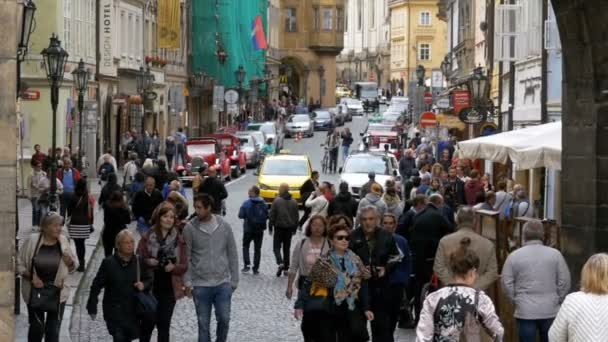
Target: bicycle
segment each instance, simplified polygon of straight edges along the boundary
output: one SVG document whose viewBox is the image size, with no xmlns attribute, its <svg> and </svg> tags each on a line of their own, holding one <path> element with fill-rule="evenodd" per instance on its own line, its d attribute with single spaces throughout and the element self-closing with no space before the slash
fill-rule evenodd
<svg viewBox="0 0 608 342">
<path fill-rule="evenodd" d="M 326 174 L 329 168 L 330 161 L 329 150 L 327 146 L 322 145 L 320 145 L 324 147 L 324 155 L 321 163 L 322 173 Z"/>
</svg>

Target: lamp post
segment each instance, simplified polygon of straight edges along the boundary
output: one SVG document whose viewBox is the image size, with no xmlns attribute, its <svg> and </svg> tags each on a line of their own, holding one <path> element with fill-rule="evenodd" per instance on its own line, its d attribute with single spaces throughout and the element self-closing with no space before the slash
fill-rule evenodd
<svg viewBox="0 0 608 342">
<path fill-rule="evenodd" d="M 443 61 L 442 62 L 440 67 L 445 78 L 446 83 L 449 83 L 449 75 L 452 69 L 452 61 L 449 55 L 450 54 L 446 54 Z"/>
<path fill-rule="evenodd" d="M 319 76 L 319 80 L 320 84 L 319 83 L 320 89 L 319 104 L 322 105 L 322 100 L 324 93 L 324 78 L 325 68 L 322 66 L 324 65 L 319 65 L 318 69 L 317 67 L 317 72 Z"/>
<path fill-rule="evenodd" d="M 80 59 L 77 69 L 72 72 L 74 80 L 76 84 L 76 88 L 78 91 L 78 100 L 79 122 L 79 145 L 79 151 L 78 160 L 80 169 L 84 168 L 83 167 L 83 159 L 82 136 L 83 116 L 84 94 L 87 89 L 89 76 L 89 72 L 85 67 L 83 59 Z"/>
<path fill-rule="evenodd" d="M 271 95 L 270 90 L 271 80 L 272 76 L 272 72 L 268 65 L 266 64 L 264 67 L 263 71 L 265 80 L 264 78 L 264 80 L 266 85 L 266 93 L 267 101 L 270 102 Z"/>
<path fill-rule="evenodd" d="M 17 99 L 20 95 L 21 91 L 21 63 L 25 58 L 26 53 L 27 55 L 30 36 L 32 32 L 32 28 L 34 20 L 34 15 L 37 8 L 36 7 L 32 0 L 28 0 L 24 5 L 22 13 L 21 31 L 18 45 L 17 56 Z"/>
<path fill-rule="evenodd" d="M 418 80 L 418 86 L 420 87 L 424 86 L 425 76 L 425 71 L 426 71 L 423 65 L 418 65 L 415 72 Z"/>
<path fill-rule="evenodd" d="M 198 95 L 197 107 L 198 109 L 198 118 L 197 120 L 199 133 L 201 131 L 200 127 L 202 122 L 201 117 L 201 100 L 203 97 L 202 93 L 206 85 L 206 83 L 209 78 L 206 73 L 198 71 L 200 72 L 196 72 L 190 76 L 190 81 L 191 87 L 197 91 Z"/>
<path fill-rule="evenodd" d="M 155 78 L 151 71 L 149 65 L 145 69 L 142 65 L 136 75 L 137 90 L 141 97 L 142 102 L 142 106 L 145 110 L 145 101 L 147 96 L 150 92 Z M 141 126 L 142 134 L 143 132 L 143 114 L 142 112 L 139 118 L 142 122 L 140 122 Z"/>
<path fill-rule="evenodd" d="M 479 67 L 475 68 L 472 76 L 469 81 L 469 86 L 474 103 L 474 106 L 480 108 L 484 108 L 486 105 L 488 86 L 489 85 L 487 76 L 484 76 L 483 69 L 480 65 Z"/>
<path fill-rule="evenodd" d="M 305 66 L 303 70 L 304 78 L 304 100 L 306 104 L 308 101 L 307 91 L 308 87 L 308 79 L 311 71 L 309 67 L 307 66 Z"/>
<path fill-rule="evenodd" d="M 40 53 L 43 57 L 46 75 L 49 82 L 51 95 L 52 117 L 52 151 L 53 155 L 51 161 L 50 174 L 50 188 L 49 199 L 51 211 L 57 211 L 57 193 L 56 172 L 57 168 L 56 143 L 56 117 L 58 102 L 59 88 L 63 80 L 65 67 L 69 54 L 61 47 L 61 43 L 56 34 L 54 32 L 50 38 L 49 46 Z"/>
<path fill-rule="evenodd" d="M 235 72 L 235 76 L 237 81 L 239 85 L 239 97 L 238 101 L 239 105 L 238 112 L 237 114 L 240 114 L 242 103 L 242 86 L 246 76 L 246 72 L 243 66 L 239 65 L 238 69 Z"/>
</svg>

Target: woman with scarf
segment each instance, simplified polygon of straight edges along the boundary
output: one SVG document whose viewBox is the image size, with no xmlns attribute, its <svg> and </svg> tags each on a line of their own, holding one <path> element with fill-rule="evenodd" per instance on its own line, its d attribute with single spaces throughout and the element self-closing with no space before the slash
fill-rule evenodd
<svg viewBox="0 0 608 342">
<path fill-rule="evenodd" d="M 385 213 L 393 214 L 396 217 L 397 223 L 399 218 L 403 212 L 403 204 L 398 194 L 397 195 L 397 190 L 395 181 L 388 179 L 385 184 L 385 193 L 382 198 L 387 205 L 387 209 Z"/>
<path fill-rule="evenodd" d="M 182 276 L 187 271 L 187 260 L 185 243 L 181 234 L 176 227 L 177 221 L 175 208 L 172 204 L 165 202 L 160 204 L 154 212 L 151 219 L 152 227 L 147 233 L 143 235 L 138 247 L 138 253 L 145 261 L 147 267 L 154 270 L 153 294 L 158 301 L 156 320 L 152 322 L 143 322 L 142 327 L 142 335 L 139 340 L 143 342 L 150 341 L 155 325 L 158 331 L 158 342 L 168 342 L 172 315 L 177 300 L 184 297 Z"/>
<path fill-rule="evenodd" d="M 374 316 L 370 309 L 367 281 L 371 275 L 357 255 L 348 249 L 350 237 L 350 229 L 345 225 L 338 224 L 329 228 L 328 237 L 332 246 L 327 256 L 319 259 L 317 263 L 324 261 L 338 275 L 333 288 L 322 287 L 312 274 L 304 282 L 302 290 L 298 292 L 298 299 L 295 305 L 295 316 L 298 320 L 303 317 L 304 312 L 314 308 L 322 318 L 318 320 L 318 338 L 314 342 L 363 342 L 369 339 L 366 321 L 374 320 Z"/>
</svg>

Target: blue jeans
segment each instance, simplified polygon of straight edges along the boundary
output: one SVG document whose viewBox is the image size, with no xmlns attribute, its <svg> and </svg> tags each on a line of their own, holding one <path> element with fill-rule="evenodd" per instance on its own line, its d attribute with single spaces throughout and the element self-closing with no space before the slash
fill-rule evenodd
<svg viewBox="0 0 608 342">
<path fill-rule="evenodd" d="M 537 330 L 540 337 L 540 342 L 548 342 L 548 332 L 553 322 L 554 318 L 548 319 L 529 320 L 521 319 L 516 319 L 517 323 L 519 338 L 519 342 L 536 342 Z"/>
<path fill-rule="evenodd" d="M 38 198 L 33 198 L 31 199 L 32 209 L 32 226 L 39 226 L 42 218 L 42 209 L 39 203 L 38 202 Z"/>
<path fill-rule="evenodd" d="M 193 292 L 193 298 L 196 310 L 198 323 L 198 342 L 211 342 L 210 329 L 211 310 L 213 305 L 215 312 L 217 324 L 216 335 L 217 335 L 216 342 L 226 342 L 228 334 L 230 317 L 232 290 L 230 283 L 226 283 L 212 287 L 194 287 Z"/>
<path fill-rule="evenodd" d="M 341 146 L 342 158 L 342 163 L 344 164 L 345 161 L 348 156 L 349 152 L 349 150 L 350 146 Z"/>
</svg>

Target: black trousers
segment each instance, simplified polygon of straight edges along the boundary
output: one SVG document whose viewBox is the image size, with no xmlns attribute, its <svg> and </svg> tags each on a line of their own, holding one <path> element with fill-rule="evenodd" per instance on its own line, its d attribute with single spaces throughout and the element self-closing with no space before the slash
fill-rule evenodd
<svg viewBox="0 0 608 342">
<path fill-rule="evenodd" d="M 104 227 L 104 231 L 102 233 L 102 242 L 103 244 L 105 257 L 107 257 L 113 254 L 115 246 L 115 241 L 117 234 L 118 236 L 118 231 L 110 231 L 108 227 Z"/>
<path fill-rule="evenodd" d="M 274 231 L 273 240 L 273 249 L 276 260 L 277 265 L 283 265 L 285 270 L 289 269 L 290 261 L 290 253 L 291 241 L 293 233 L 293 229 L 289 228 L 283 228 L 275 227 Z M 282 248 L 283 255 L 281 255 L 281 250 Z"/>
<path fill-rule="evenodd" d="M 394 333 L 400 316 L 401 306 L 404 296 L 406 285 L 404 284 L 391 284 L 388 290 L 389 320 L 389 326 L 391 335 L 389 341 L 394 342 Z"/>
<path fill-rule="evenodd" d="M 157 342 L 170 342 L 170 337 L 169 339 L 171 321 L 176 303 L 176 301 L 173 290 L 160 289 L 158 290 L 154 289 L 153 293 L 158 302 L 156 317 L 156 320 L 151 322 L 143 321 L 142 324 L 142 333 L 139 342 L 149 342 L 155 326 L 158 332 Z"/>
<path fill-rule="evenodd" d="M 76 249 L 76 253 L 79 263 L 80 267 L 84 268 L 85 267 L 85 263 L 86 243 L 85 245 L 86 239 L 82 238 L 83 239 L 73 239 L 75 244 Z"/>
<path fill-rule="evenodd" d="M 259 269 L 261 257 L 261 251 L 264 234 L 264 230 L 259 232 L 245 232 L 243 236 L 243 257 L 244 265 L 247 267 L 251 265 L 249 249 L 252 241 L 254 244 L 254 255 L 253 270 L 256 271 Z"/>
<path fill-rule="evenodd" d="M 309 312 L 304 312 L 302 319 L 301 328 L 305 342 L 336 342 L 336 332 L 333 326 L 333 316 L 325 312 L 315 311 L 311 311 Z"/>
<path fill-rule="evenodd" d="M 393 330 L 390 330 L 391 325 L 390 324 L 391 310 L 392 306 L 390 293 L 388 283 L 387 285 L 375 288 L 370 288 L 370 293 L 372 293 L 371 300 L 371 310 L 374 315 L 374 319 L 371 323 L 372 339 L 373 342 L 394 342 Z"/>
<path fill-rule="evenodd" d="M 167 161 L 167 169 L 170 170 L 172 169 L 172 164 L 174 156 L 175 155 L 169 154 L 165 154 Z"/>
<path fill-rule="evenodd" d="M 59 342 L 60 328 L 66 302 L 60 304 L 59 311 L 53 313 L 36 310 L 33 310 L 28 304 L 28 319 L 29 323 L 28 336 L 28 342 L 39 342 L 43 340 L 46 342 Z"/>
<path fill-rule="evenodd" d="M 337 170 L 337 163 L 339 151 L 339 148 L 334 148 L 336 149 L 331 149 L 329 152 L 330 161 L 329 166 L 329 170 L 336 172 Z"/>
<path fill-rule="evenodd" d="M 363 311 L 361 309 L 357 308 L 351 312 L 344 304 L 337 308 L 338 310 L 333 319 L 333 329 L 335 332 L 336 339 L 330 341 L 345 342 L 362 342 L 370 340 L 367 330 L 367 321 Z"/>
</svg>

